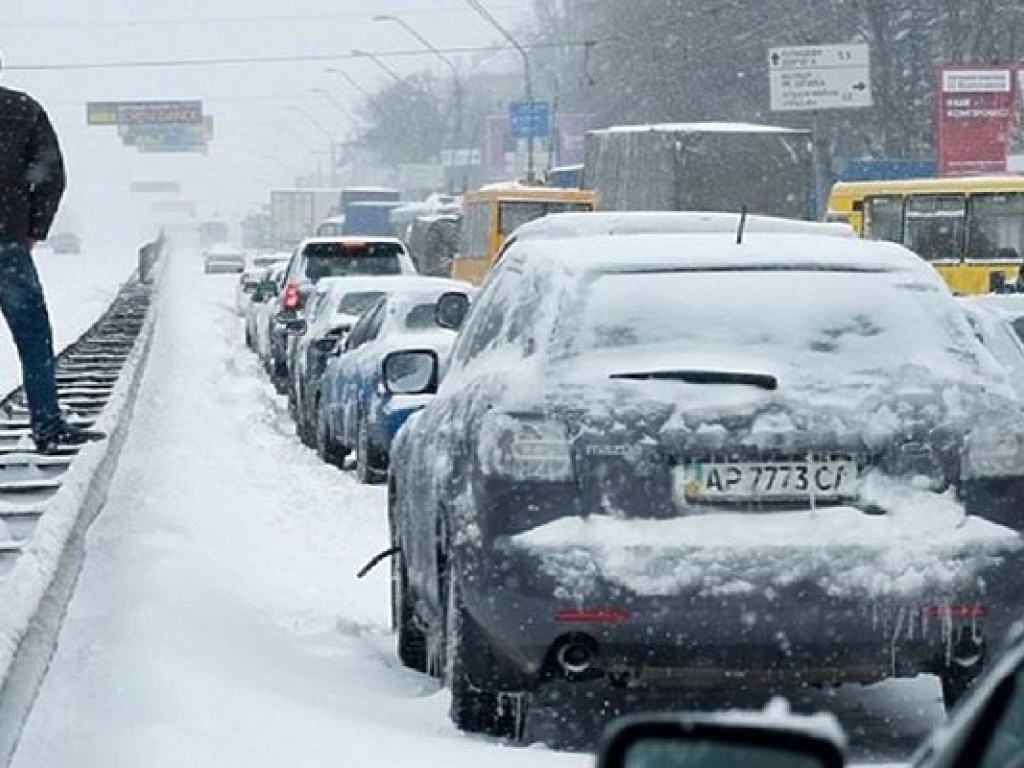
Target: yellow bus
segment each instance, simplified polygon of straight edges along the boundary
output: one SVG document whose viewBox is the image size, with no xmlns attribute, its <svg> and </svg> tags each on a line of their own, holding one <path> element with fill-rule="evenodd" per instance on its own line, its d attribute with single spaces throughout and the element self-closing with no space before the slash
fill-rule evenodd
<svg viewBox="0 0 1024 768">
<path fill-rule="evenodd" d="M 521 225 L 551 213 L 589 211 L 594 210 L 596 197 L 594 192 L 571 189 L 509 185 L 491 185 L 466 194 L 463 201 L 459 245 L 453 262 L 452 276 L 479 285 L 494 264 L 498 254 L 509 235 Z"/>
<path fill-rule="evenodd" d="M 869 182 L 841 182 L 834 185 L 829 200 L 827 220 L 849 223 L 861 237 L 901 243 L 934 265 L 956 294 L 999 292 L 1005 284 L 1014 285 L 1020 271 L 1024 254 L 1024 176 L 991 177 L 938 178 Z"/>
</svg>

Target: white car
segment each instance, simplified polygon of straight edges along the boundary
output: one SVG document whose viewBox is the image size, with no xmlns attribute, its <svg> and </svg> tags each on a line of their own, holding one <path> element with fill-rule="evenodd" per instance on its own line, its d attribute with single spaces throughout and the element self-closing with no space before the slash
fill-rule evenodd
<svg viewBox="0 0 1024 768">
<path fill-rule="evenodd" d="M 228 244 L 220 244 L 212 246 L 204 252 L 204 270 L 205 274 L 220 273 L 240 273 L 244 271 L 246 266 L 246 257 L 244 251 Z"/>
</svg>

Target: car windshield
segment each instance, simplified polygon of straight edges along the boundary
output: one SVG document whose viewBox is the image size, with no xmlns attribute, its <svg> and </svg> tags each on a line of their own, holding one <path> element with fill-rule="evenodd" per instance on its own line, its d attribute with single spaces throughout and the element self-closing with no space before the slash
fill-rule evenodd
<svg viewBox="0 0 1024 768">
<path fill-rule="evenodd" d="M 856 379 L 914 364 L 956 377 L 978 369 L 971 356 L 979 349 L 955 302 L 935 285 L 918 282 L 903 274 L 883 272 L 752 270 L 736 270 L 603 273 L 591 280 L 577 315 L 565 323 L 567 339 L 561 351 L 568 354 L 609 353 L 620 359 L 625 370 L 637 354 L 649 355 L 652 363 L 663 353 L 685 356 L 686 360 L 731 368 L 783 367 L 806 379 L 835 377 L 840 369 Z"/>
<path fill-rule="evenodd" d="M 314 281 L 327 277 L 397 275 L 402 273 L 400 256 L 404 251 L 401 245 L 394 243 L 311 243 L 306 246 L 303 252 L 306 263 L 305 267 L 306 277 Z"/>
<path fill-rule="evenodd" d="M 365 292 L 359 292 L 347 293 L 342 297 L 338 303 L 336 313 L 341 314 L 358 316 L 362 314 L 376 303 L 384 293 L 379 291 L 369 291 Z"/>
</svg>

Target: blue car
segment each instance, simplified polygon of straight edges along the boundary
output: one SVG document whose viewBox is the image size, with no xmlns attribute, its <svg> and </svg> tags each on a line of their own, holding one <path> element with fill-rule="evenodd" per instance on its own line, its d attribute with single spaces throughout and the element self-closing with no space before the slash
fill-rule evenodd
<svg viewBox="0 0 1024 768">
<path fill-rule="evenodd" d="M 382 363 L 389 353 L 404 350 L 431 350 L 442 360 L 446 358 L 456 334 L 437 325 L 436 306 L 439 296 L 448 293 L 462 293 L 469 297 L 474 290 L 470 284 L 443 278 L 411 277 L 393 281 L 389 290 L 362 317 L 346 339 L 341 353 L 330 360 L 322 377 L 316 421 L 316 443 L 318 451 L 325 461 L 340 467 L 349 453 L 356 452 L 356 477 L 363 483 L 381 482 L 385 478 L 391 441 L 408 417 L 423 407 L 430 399 L 430 395 L 399 395 L 388 393 L 382 385 Z"/>
</svg>

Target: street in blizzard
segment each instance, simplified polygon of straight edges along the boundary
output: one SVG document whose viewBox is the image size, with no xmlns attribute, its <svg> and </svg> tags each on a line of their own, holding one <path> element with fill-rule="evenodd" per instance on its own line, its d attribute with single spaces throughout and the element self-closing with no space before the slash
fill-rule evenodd
<svg viewBox="0 0 1024 768">
<path fill-rule="evenodd" d="M 1024 612 L 1024 46 L 1017 3 L 794 3 L 433 0 L 430 4 L 259 0 L 175 11 L 141 0 L 130 13 L 12 0 L 4 21 L 2 87 L 54 127 L 69 184 L 57 211 L 29 211 L 30 227 L 0 218 L 0 240 L 38 268 L 48 311 L 0 345 L 0 634 L 0 765 L 446 765 L 570 766 L 653 768 L 776 761 L 835 766 L 853 762 L 1013 765 L 1022 742 L 1015 698 Z M 44 165 L 0 120 L 1 197 L 18 206 L 46 185 Z M 86 445 L 42 445 L 30 416 L 52 345 L 60 419 L 97 439 Z"/>
</svg>

